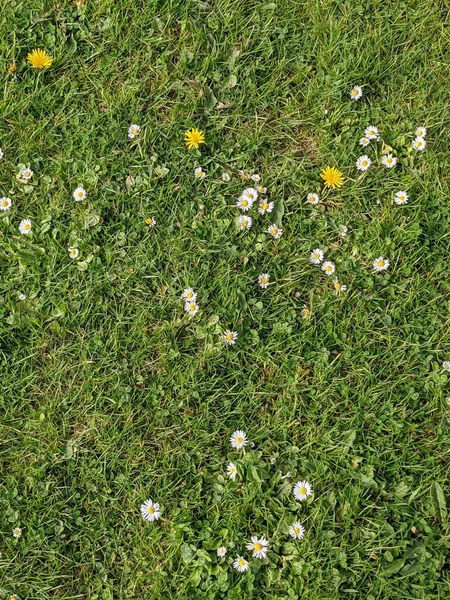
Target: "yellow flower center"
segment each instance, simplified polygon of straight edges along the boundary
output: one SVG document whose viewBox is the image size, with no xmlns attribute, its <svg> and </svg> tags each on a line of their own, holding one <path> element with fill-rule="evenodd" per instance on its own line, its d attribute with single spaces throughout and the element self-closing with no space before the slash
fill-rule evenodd
<svg viewBox="0 0 450 600">
<path fill-rule="evenodd" d="M 367 166 L 367 161 L 365 160 L 363 160 L 361 164 L 363 165 L 361 166 L 365 166 L 363 167 Z"/>
<path fill-rule="evenodd" d="M 155 513 L 155 511 L 154 507 L 150 506 L 147 509 L 148 514 L 150 514 L 151 515 Z"/>
<path fill-rule="evenodd" d="M 243 442 L 243 438 L 239 436 L 239 437 L 236 438 L 236 442 L 237 444 L 241 444 Z"/>
<path fill-rule="evenodd" d="M 263 203 L 262 205 L 262 209 L 265 210 L 267 210 L 269 206 L 268 203 Z"/>
<path fill-rule="evenodd" d="M 300 494 L 302 495 L 306 495 L 307 493 L 307 488 L 305 487 L 301 487 L 299 491 Z"/>
<path fill-rule="evenodd" d="M 381 267 L 383 267 L 385 263 L 385 261 L 383 260 L 379 260 L 378 262 L 378 266 Z"/>
<path fill-rule="evenodd" d="M 299 528 L 298 527 L 294 527 L 294 531 L 297 535 L 299 532 Z"/>
<path fill-rule="evenodd" d="M 232 466 L 230 469 L 231 474 L 232 473 L 235 473 L 236 471 L 236 467 Z"/>
<path fill-rule="evenodd" d="M 5 200 L 2 201 L 2 206 L 5 207 L 8 205 L 8 202 Z"/>
<path fill-rule="evenodd" d="M 262 549 L 262 545 L 259 543 L 255 543 L 254 546 L 254 550 L 259 551 Z"/>
<path fill-rule="evenodd" d="M 30 230 L 30 226 L 31 227 L 29 224 L 25 224 L 24 227 L 24 228 L 26 231 Z"/>
<path fill-rule="evenodd" d="M 389 165 L 392 161 L 392 158 L 388 157 L 386 160 L 386 161 Z"/>
<path fill-rule="evenodd" d="M 247 226 L 248 222 L 245 218 L 243 221 L 242 219 L 242 224 L 245 228 Z"/>
<path fill-rule="evenodd" d="M 335 290 L 338 291 L 340 289 L 340 285 L 339 282 L 335 282 L 334 285 Z"/>
<path fill-rule="evenodd" d="M 264 277 L 261 279 L 261 283 L 265 284 L 268 281 L 266 277 Z"/>
<path fill-rule="evenodd" d="M 195 311 L 196 307 L 195 304 L 191 303 L 189 306 L 189 311 Z"/>
<path fill-rule="evenodd" d="M 191 292 L 187 292 L 186 296 L 187 298 L 191 298 L 193 297 L 193 293 Z"/>
<path fill-rule="evenodd" d="M 248 205 L 248 201 L 245 199 L 243 199 L 242 202 L 242 206 L 246 206 Z"/>
<path fill-rule="evenodd" d="M 326 267 L 326 271 L 328 271 L 328 272 L 332 270 L 332 269 L 331 265 L 327 265 Z"/>
<path fill-rule="evenodd" d="M 233 339 L 233 335 L 232 333 L 228 333 L 227 335 L 226 333 L 226 338 L 227 340 L 231 340 Z M 240 439 L 239 437 L 237 441 Z"/>
<path fill-rule="evenodd" d="M 239 562 L 239 566 L 241 566 L 241 567 L 245 565 L 245 561 L 244 559 L 240 559 Z"/>
</svg>

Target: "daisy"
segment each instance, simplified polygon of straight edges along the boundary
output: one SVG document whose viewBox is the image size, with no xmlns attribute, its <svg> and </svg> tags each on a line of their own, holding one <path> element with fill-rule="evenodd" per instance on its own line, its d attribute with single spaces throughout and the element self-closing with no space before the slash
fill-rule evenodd
<svg viewBox="0 0 450 600">
<path fill-rule="evenodd" d="M 251 180 L 250 179 L 250 174 L 247 173 L 241 170 L 239 170 L 239 174 L 241 178 L 245 181 Z"/>
<path fill-rule="evenodd" d="M 250 177 L 254 182 L 259 183 L 261 179 L 261 176 L 258 174 L 251 174 Z"/>
<path fill-rule="evenodd" d="M 315 249 L 311 252 L 310 257 L 310 262 L 314 264 L 319 264 L 323 261 L 324 257 L 324 252 L 320 249 Z"/>
<path fill-rule="evenodd" d="M 35 49 L 27 55 L 27 60 L 31 66 L 37 69 L 49 68 L 52 65 L 53 59 L 45 50 L 39 49 Z"/>
<path fill-rule="evenodd" d="M 327 166 L 320 174 L 320 176 L 324 181 L 324 185 L 329 188 L 341 188 L 344 182 L 344 178 L 343 173 L 336 168 Z"/>
<path fill-rule="evenodd" d="M 201 167 L 197 167 L 194 172 L 196 177 L 200 179 L 202 179 L 206 176 L 206 172 L 202 170 L 202 168 Z"/>
<path fill-rule="evenodd" d="M 333 286 L 336 294 L 341 294 L 339 293 L 344 292 L 347 290 L 347 286 L 342 284 L 337 280 L 336 280 L 333 282 Z"/>
<path fill-rule="evenodd" d="M 200 129 L 193 128 L 185 132 L 185 141 L 186 145 L 189 150 L 193 148 L 198 149 L 200 145 L 205 143 L 205 139 L 204 134 Z"/>
<path fill-rule="evenodd" d="M 242 193 L 241 197 L 246 197 L 252 204 L 256 201 L 258 197 L 258 193 L 256 189 L 251 187 L 250 188 L 246 188 Z"/>
<path fill-rule="evenodd" d="M 78 202 L 82 201 L 86 198 L 87 194 L 85 189 L 84 188 L 80 186 L 75 189 L 72 195 L 74 200 Z"/>
<path fill-rule="evenodd" d="M 358 158 L 356 165 L 357 169 L 361 171 L 365 171 L 370 167 L 371 163 L 371 159 L 366 155 L 363 155 Z"/>
<path fill-rule="evenodd" d="M 306 305 L 305 304 L 302 308 L 301 312 L 302 318 L 306 320 L 307 319 L 311 318 L 312 314 L 312 311 L 306 307 Z"/>
<path fill-rule="evenodd" d="M 234 481 L 238 473 L 236 465 L 234 463 L 230 462 L 227 467 L 227 474 L 230 479 Z"/>
<path fill-rule="evenodd" d="M 324 273 L 328 276 L 332 275 L 335 271 L 335 265 L 333 262 L 329 261 L 325 261 L 322 265 L 321 268 Z"/>
<path fill-rule="evenodd" d="M 230 175 L 226 172 L 223 172 L 222 175 L 222 180 L 225 182 L 229 182 L 231 179 Z"/>
<path fill-rule="evenodd" d="M 233 448 L 240 450 L 244 448 L 246 446 L 247 442 L 247 437 L 244 431 L 240 430 L 236 430 L 231 436 L 230 439 L 230 443 Z"/>
<path fill-rule="evenodd" d="M 450 361 L 444 361 L 442 364 L 443 371 L 444 370 L 450 373 Z"/>
<path fill-rule="evenodd" d="M 252 224 L 252 218 L 248 216 L 242 215 L 238 217 L 238 223 L 241 230 L 248 230 L 251 228 Z"/>
<path fill-rule="evenodd" d="M 345 238 L 347 235 L 348 231 L 348 227 L 345 225 L 339 225 L 338 229 L 338 233 L 340 237 Z"/>
<path fill-rule="evenodd" d="M 19 599 L 17 595 L 13 594 L 14 595 L 10 595 L 8 598 L 8 600 L 19 600 Z"/>
<path fill-rule="evenodd" d="M 197 293 L 195 293 L 193 289 L 190 287 L 186 288 L 185 288 L 181 296 L 181 298 L 186 300 L 189 301 L 196 301 Z"/>
<path fill-rule="evenodd" d="M 364 147 L 368 146 L 370 143 L 370 139 L 367 137 L 363 137 L 359 140 L 359 144 Z"/>
<path fill-rule="evenodd" d="M 226 547 L 222 546 L 218 548 L 217 547 L 216 553 L 217 551 L 217 556 L 220 558 L 224 557 L 226 555 L 227 551 Z"/>
<path fill-rule="evenodd" d="M 355 86 L 351 89 L 350 94 L 351 99 L 355 101 L 361 98 L 363 94 L 362 89 L 360 86 Z"/>
<path fill-rule="evenodd" d="M 289 528 L 289 534 L 292 538 L 296 539 L 300 539 L 299 540 L 303 538 L 305 532 L 305 528 L 298 522 L 294 522 Z"/>
<path fill-rule="evenodd" d="M 251 209 L 252 206 L 254 201 L 249 198 L 249 197 L 245 195 L 241 195 L 236 202 L 236 206 L 245 212 L 246 212 Z"/>
<path fill-rule="evenodd" d="M 33 172 L 31 169 L 27 168 L 21 170 L 19 177 L 22 180 L 28 181 L 32 178 L 33 174 Z"/>
<path fill-rule="evenodd" d="M 379 132 L 377 128 L 373 126 L 369 126 L 365 129 L 364 136 L 364 137 L 370 139 L 368 140 L 374 139 L 378 140 L 379 136 Z"/>
<path fill-rule="evenodd" d="M 385 270 L 387 270 L 389 266 L 389 260 L 384 258 L 381 255 L 380 257 L 376 259 L 373 263 L 373 269 L 378 272 Z"/>
<path fill-rule="evenodd" d="M 270 278 L 269 274 L 265 273 L 258 275 L 258 282 L 261 288 L 265 289 L 268 287 Z"/>
<path fill-rule="evenodd" d="M 238 557 L 233 563 L 233 567 L 239 572 L 241 573 L 246 572 L 249 568 L 249 563 L 242 557 Z"/>
<path fill-rule="evenodd" d="M 68 250 L 69 256 L 71 259 L 75 259 L 79 256 L 79 252 L 78 248 L 74 247 L 69 247 Z"/>
<path fill-rule="evenodd" d="M 31 233 L 32 226 L 31 221 L 30 219 L 25 219 L 20 222 L 19 226 L 19 230 L 21 234 L 27 235 Z"/>
<path fill-rule="evenodd" d="M 186 312 L 192 317 L 196 315 L 199 309 L 199 308 L 195 300 L 190 300 L 185 303 L 184 308 L 185 312 Z"/>
<path fill-rule="evenodd" d="M 415 133 L 416 137 L 419 137 L 423 138 L 426 136 L 427 132 L 427 131 L 425 127 L 420 127 L 416 129 Z"/>
<path fill-rule="evenodd" d="M 12 534 L 14 538 L 20 538 L 22 534 L 22 530 L 20 527 L 16 527 L 12 529 Z"/>
<path fill-rule="evenodd" d="M 26 299 L 26 295 L 22 293 L 19 293 L 18 299 L 21 301 L 27 300 Z"/>
<path fill-rule="evenodd" d="M 275 239 L 279 239 L 281 236 L 283 232 L 282 228 L 280 228 L 275 224 L 273 224 L 268 227 L 267 232 L 268 233 Z"/>
<path fill-rule="evenodd" d="M 407 191 L 400 191 L 395 194 L 394 202 L 398 205 L 402 205 L 407 203 L 408 201 L 408 196 L 406 192 Z"/>
<path fill-rule="evenodd" d="M 140 510 L 143 518 L 148 521 L 152 522 L 159 519 L 161 515 L 160 507 L 159 503 L 155 503 L 150 498 L 141 505 Z"/>
<path fill-rule="evenodd" d="M 151 228 L 155 227 L 157 223 L 155 218 L 152 216 L 153 217 L 146 218 L 145 223 L 151 227 Z"/>
<path fill-rule="evenodd" d="M 259 539 L 256 535 L 251 537 L 251 542 L 247 543 L 246 549 L 253 552 L 253 558 L 262 559 L 266 558 L 269 547 L 269 543 L 267 539 L 263 536 Z"/>
<path fill-rule="evenodd" d="M 417 151 L 421 151 L 425 149 L 426 143 L 425 139 L 420 137 L 416 137 L 412 144 L 412 148 L 416 150 Z"/>
<path fill-rule="evenodd" d="M 381 159 L 382 164 L 388 168 L 394 168 L 397 162 L 397 158 L 395 157 L 390 153 L 386 154 L 388 155 L 383 155 Z"/>
<path fill-rule="evenodd" d="M 2 211 L 6 211 L 10 208 L 12 204 L 12 200 L 10 198 L 6 197 L 2 197 L 1 199 L 0 197 L 0 210 Z"/>
<path fill-rule="evenodd" d="M 227 328 L 222 335 L 222 341 L 227 344 L 229 345 L 233 345 L 236 343 L 238 336 L 237 332 L 232 331 L 228 329 Z"/>
<path fill-rule="evenodd" d="M 260 199 L 258 211 L 259 211 L 259 213 L 263 215 L 267 213 L 271 213 L 274 207 L 274 202 L 268 202 L 267 199 Z"/>
<path fill-rule="evenodd" d="M 256 191 L 257 189 L 258 194 L 266 194 L 267 192 L 267 188 L 262 186 L 256 186 Z"/>
<path fill-rule="evenodd" d="M 131 139 L 133 139 L 138 136 L 141 132 L 141 128 L 139 125 L 135 124 L 131 124 L 128 129 L 128 137 Z"/>
<path fill-rule="evenodd" d="M 295 498 L 300 501 L 306 500 L 312 493 L 312 491 L 310 483 L 306 481 L 300 481 L 295 484 L 293 489 L 293 493 Z"/>
<path fill-rule="evenodd" d="M 312 205 L 317 205 L 320 201 L 320 199 L 317 193 L 309 193 L 307 196 L 307 202 Z"/>
</svg>

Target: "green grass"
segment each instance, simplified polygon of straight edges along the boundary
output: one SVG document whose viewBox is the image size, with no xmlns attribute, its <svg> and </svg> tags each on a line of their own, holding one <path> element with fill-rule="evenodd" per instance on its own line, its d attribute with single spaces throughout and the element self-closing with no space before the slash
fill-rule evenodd
<svg viewBox="0 0 450 600">
<path fill-rule="evenodd" d="M 448 49 L 450 40 L 448 3 L 439 0 L 299 1 L 90 0 L 79 10 L 68 0 L 58 3 L 33 1 L 3 4 L 0 42 L 2 75 L 0 193 L 14 199 L 11 211 L 0 214 L 0 336 L 2 387 L 0 394 L 0 598 L 43 599 L 282 599 L 286 598 L 392 600 L 449 598 L 450 531 L 447 519 L 450 386 L 441 362 L 450 359 Z M 235 230 L 236 200 L 244 186 L 238 170 L 260 173 L 279 214 L 284 207 L 282 239 L 274 241 L 263 232 L 273 220 L 252 210 L 253 228 L 244 234 Z M 272 543 L 268 559 L 241 576 L 230 565 L 254 534 L 265 534 Z M 400 159 L 396 170 L 380 168 L 381 142 L 361 151 L 358 140 L 372 123 Z M 309 260 L 310 251 L 322 247 L 348 291 L 336 297 L 330 281 Z M 323 195 L 318 173 L 328 164 L 340 167 L 347 179 L 342 190 Z M 43 47 L 56 58 L 50 70 L 38 73 L 25 65 L 25 55 L 34 47 Z M 196 289 L 201 312 L 190 322 L 184 317 L 179 295 L 187 285 Z M 207 142 L 200 153 L 185 151 L 182 135 L 192 125 L 205 130 Z M 142 520 L 139 505 L 149 497 L 162 504 L 163 518 L 153 525 Z M 314 497 L 302 505 L 292 499 L 291 484 L 305 477 L 313 484 Z M 244 456 L 230 452 L 229 436 L 242 427 L 251 441 Z M 427 149 L 417 155 L 410 147 L 417 126 L 428 127 Z M 296 518 L 307 528 L 304 540 L 292 543 L 286 528 Z M 362 178 L 354 167 L 357 156 L 367 152 L 375 164 Z M 220 342 L 220 333 L 228 327 L 239 332 L 238 344 L 227 349 Z M 381 254 L 392 262 L 388 272 L 376 275 L 370 265 Z M 241 476 L 235 484 L 224 476 L 229 459 L 237 463 Z M 36 173 L 26 187 L 16 177 L 23 163 Z M 394 192 L 407 189 L 411 201 L 401 208 L 392 203 Z M 325 201 L 316 208 L 304 204 L 308 191 L 320 192 Z M 19 236 L 18 225 L 22 218 L 32 218 L 33 236 Z M 88 199 L 76 205 L 70 195 L 79 184 L 87 189 Z M 355 104 L 348 96 L 353 84 L 364 85 L 364 98 Z M 142 136 L 131 143 L 126 134 L 130 123 L 141 124 Z M 261 271 L 271 274 L 271 286 L 262 291 L 255 281 Z M 199 164 L 209 172 L 205 181 L 194 180 L 193 172 Z M 215 550 L 222 543 L 229 548 L 227 558 L 218 562 Z M 80 247 L 79 261 L 67 258 L 69 244 Z M 340 223 L 349 226 L 347 239 L 337 236 Z M 21 539 L 11 537 L 14 525 L 24 528 Z M 314 312 L 310 320 L 301 318 L 304 304 Z M 233 176 L 229 184 L 220 180 L 224 168 Z M 158 222 L 153 230 L 144 223 L 152 215 Z"/>
</svg>

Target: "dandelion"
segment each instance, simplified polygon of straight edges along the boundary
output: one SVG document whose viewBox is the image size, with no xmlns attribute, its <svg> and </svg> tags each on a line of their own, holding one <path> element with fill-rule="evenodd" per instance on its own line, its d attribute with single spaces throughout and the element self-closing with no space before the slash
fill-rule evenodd
<svg viewBox="0 0 450 600">
<path fill-rule="evenodd" d="M 240 450 L 244 448 L 246 446 L 247 442 L 247 437 L 245 432 L 241 430 L 237 430 L 231 435 L 230 439 L 230 443 L 233 448 Z"/>
<path fill-rule="evenodd" d="M 226 172 L 223 172 L 222 175 L 222 180 L 225 182 L 229 182 L 231 180 L 231 176 Z"/>
<path fill-rule="evenodd" d="M 130 139 L 134 139 L 135 137 L 139 136 L 141 132 L 141 128 L 139 125 L 135 124 L 131 124 L 128 129 L 128 136 Z"/>
<path fill-rule="evenodd" d="M 82 201 L 86 198 L 87 194 L 85 189 L 82 187 L 77 187 L 74 191 L 72 195 L 74 200 L 78 202 Z"/>
<path fill-rule="evenodd" d="M 333 262 L 329 261 L 325 261 L 322 265 L 321 268 L 327 276 L 331 276 L 335 271 L 335 265 Z"/>
<path fill-rule="evenodd" d="M 241 195 L 236 202 L 236 206 L 245 212 L 246 212 L 251 209 L 253 205 L 253 201 L 249 197 L 245 195 Z"/>
<path fill-rule="evenodd" d="M 234 481 L 238 473 L 236 465 L 234 463 L 230 462 L 227 467 L 227 474 L 230 479 Z"/>
<path fill-rule="evenodd" d="M 309 193 L 307 196 L 307 202 L 312 205 L 317 205 L 320 201 L 320 199 L 317 193 Z"/>
<path fill-rule="evenodd" d="M 258 282 L 261 288 L 265 289 L 268 287 L 270 278 L 269 274 L 265 273 L 258 275 Z"/>
<path fill-rule="evenodd" d="M 152 228 L 156 226 L 157 223 L 155 218 L 153 216 L 145 219 L 145 223 L 150 227 Z"/>
<path fill-rule="evenodd" d="M 206 174 L 206 172 L 202 170 L 202 168 L 201 167 L 197 167 L 194 172 L 196 177 L 200 179 L 201 179 L 205 178 Z"/>
<path fill-rule="evenodd" d="M 39 49 L 32 49 L 34 50 L 27 55 L 27 60 L 31 66 L 37 69 L 49 68 L 53 64 L 53 59 L 45 50 Z"/>
<path fill-rule="evenodd" d="M 425 149 L 426 143 L 425 139 L 420 137 L 416 137 L 412 144 L 412 148 L 416 150 L 417 151 L 422 151 Z"/>
<path fill-rule="evenodd" d="M 30 234 L 32 229 L 31 219 L 25 219 L 20 222 L 19 226 L 19 230 L 21 234 L 26 235 Z"/>
<path fill-rule="evenodd" d="M 312 316 L 312 311 L 306 307 L 306 305 L 305 304 L 302 308 L 301 313 L 303 319 L 306 320 L 311 318 Z"/>
<path fill-rule="evenodd" d="M 10 198 L 6 197 L 2 197 L 1 199 L 0 197 L 0 209 L 1 211 L 5 211 L 9 210 L 12 204 L 12 200 Z"/>
<path fill-rule="evenodd" d="M 258 174 L 251 174 L 250 177 L 254 182 L 259 183 L 261 179 L 261 176 Z"/>
<path fill-rule="evenodd" d="M 450 361 L 443 361 L 442 366 L 443 370 L 450 372 Z"/>
<path fill-rule="evenodd" d="M 227 553 L 227 548 L 223 546 L 222 546 L 218 548 L 217 548 L 216 552 L 218 557 L 221 558 L 223 558 Z"/>
<path fill-rule="evenodd" d="M 72 259 L 76 259 L 79 255 L 79 249 L 75 247 L 69 247 L 68 250 L 69 257 Z"/>
<path fill-rule="evenodd" d="M 355 101 L 361 98 L 363 94 L 362 89 L 360 86 L 355 86 L 351 89 L 350 94 L 351 99 Z"/>
<path fill-rule="evenodd" d="M 311 484 L 305 480 L 297 482 L 294 486 L 293 491 L 294 496 L 297 500 L 302 501 L 306 500 L 312 493 Z"/>
<path fill-rule="evenodd" d="M 187 287 L 189 288 L 185 288 L 181 296 L 182 299 L 189 301 L 196 301 L 196 299 L 197 295 L 191 287 Z"/>
<path fill-rule="evenodd" d="M 407 191 L 398 191 L 395 195 L 395 196 L 394 200 L 395 204 L 400 205 L 406 204 L 408 201 L 408 196 L 406 192 Z"/>
<path fill-rule="evenodd" d="M 251 228 L 252 224 L 252 218 L 248 216 L 242 215 L 238 217 L 238 223 L 241 230 L 248 230 Z"/>
<path fill-rule="evenodd" d="M 275 239 L 279 239 L 282 235 L 283 231 L 281 227 L 280 229 L 276 224 L 273 224 L 268 227 L 267 232 L 268 233 Z"/>
<path fill-rule="evenodd" d="M 390 264 L 388 259 L 386 259 L 381 256 L 373 261 L 373 269 L 378 272 L 388 269 Z"/>
<path fill-rule="evenodd" d="M 259 203 L 259 207 L 258 209 L 259 213 L 263 215 L 267 213 L 271 213 L 273 210 L 274 206 L 274 202 L 268 202 L 267 199 L 261 199 Z"/>
<path fill-rule="evenodd" d="M 252 187 L 248 188 L 246 188 L 242 193 L 241 197 L 247 198 L 252 204 L 258 199 L 258 193 L 256 189 Z"/>
<path fill-rule="evenodd" d="M 33 172 L 31 169 L 27 168 L 20 170 L 20 174 L 19 177 L 21 180 L 28 181 L 32 178 L 33 174 Z"/>
<path fill-rule="evenodd" d="M 368 146 L 370 143 L 370 139 L 367 137 L 363 137 L 359 140 L 359 144 L 363 147 L 365 147 Z"/>
<path fill-rule="evenodd" d="M 320 249 L 315 249 L 311 252 L 310 257 L 310 262 L 314 264 L 319 264 L 323 261 L 324 257 L 324 252 Z"/>
<path fill-rule="evenodd" d="M 365 130 L 364 134 L 365 138 L 378 140 L 379 138 L 379 132 L 377 128 L 373 126 L 368 126 Z"/>
<path fill-rule="evenodd" d="M 234 345 L 236 343 L 238 336 L 237 332 L 226 329 L 222 335 L 222 341 L 226 344 L 230 345 Z"/>
<path fill-rule="evenodd" d="M 159 503 L 155 503 L 150 498 L 141 505 L 140 509 L 142 517 L 147 521 L 152 522 L 159 519 L 161 515 L 160 507 Z"/>
<path fill-rule="evenodd" d="M 320 176 L 324 181 L 324 185 L 329 188 L 341 188 L 344 182 L 344 178 L 343 173 L 336 168 L 327 166 L 320 174 Z"/>
<path fill-rule="evenodd" d="M 415 132 L 416 137 L 424 138 L 425 137 L 427 133 L 427 129 L 424 127 L 418 127 Z"/>
<path fill-rule="evenodd" d="M 190 318 L 196 315 L 199 309 L 199 308 L 195 300 L 189 300 L 191 301 L 186 301 L 184 308 L 185 312 L 189 314 Z"/>
<path fill-rule="evenodd" d="M 371 159 L 366 155 L 362 155 L 357 159 L 356 164 L 357 169 L 361 171 L 365 171 L 370 167 L 371 163 Z"/>
<path fill-rule="evenodd" d="M 250 542 L 246 545 L 247 550 L 254 552 L 252 555 L 253 557 L 261 560 L 266 558 L 269 547 L 269 542 L 263 535 L 260 539 L 256 536 L 252 536 Z"/>
<path fill-rule="evenodd" d="M 237 557 L 233 564 L 234 569 L 241 573 L 246 572 L 249 568 L 249 563 L 242 557 Z"/>
<path fill-rule="evenodd" d="M 262 186 L 256 186 L 256 191 L 257 189 L 258 194 L 266 194 L 267 192 L 267 188 Z"/>
<path fill-rule="evenodd" d="M 12 531 L 12 533 L 13 537 L 17 539 L 21 537 L 22 533 L 22 529 L 19 527 L 14 527 Z"/>
<path fill-rule="evenodd" d="M 198 149 L 200 145 L 205 143 L 205 139 L 204 134 L 200 129 L 193 128 L 185 132 L 185 137 L 184 137 L 186 145 L 189 150 L 193 148 Z"/>
<path fill-rule="evenodd" d="M 386 154 L 388 155 L 383 155 L 381 159 L 382 164 L 388 168 L 394 168 L 397 162 L 397 158 L 395 157 L 390 153 Z"/>
<path fill-rule="evenodd" d="M 300 540 L 304 537 L 305 529 L 299 522 L 294 522 L 289 528 L 289 534 L 292 538 Z"/>
<path fill-rule="evenodd" d="M 333 283 L 333 287 L 336 294 L 338 295 L 342 292 L 344 292 L 347 290 L 347 286 L 342 284 L 337 280 L 336 279 Z"/>
<path fill-rule="evenodd" d="M 338 233 L 340 237 L 345 238 L 347 235 L 348 231 L 348 227 L 345 225 L 339 225 L 338 229 Z"/>
</svg>

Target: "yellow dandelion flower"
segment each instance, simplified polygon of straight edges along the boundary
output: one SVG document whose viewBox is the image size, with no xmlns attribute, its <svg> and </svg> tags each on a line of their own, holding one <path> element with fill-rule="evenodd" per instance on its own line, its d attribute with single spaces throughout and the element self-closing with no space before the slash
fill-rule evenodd
<svg viewBox="0 0 450 600">
<path fill-rule="evenodd" d="M 324 181 L 324 185 L 329 188 L 333 189 L 337 187 L 338 188 L 342 187 L 344 182 L 344 178 L 343 173 L 334 167 L 330 167 L 328 166 L 320 172 L 320 176 Z"/>
<path fill-rule="evenodd" d="M 53 59 L 45 50 L 39 49 L 35 49 L 27 55 L 27 60 L 31 65 L 33 67 L 39 69 L 48 68 L 53 64 Z"/>
<path fill-rule="evenodd" d="M 193 128 L 185 132 L 185 142 L 188 149 L 196 148 L 197 150 L 199 147 L 199 145 L 205 143 L 205 139 L 204 134 L 200 129 Z"/>
</svg>

